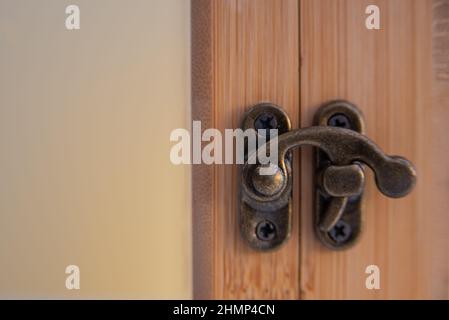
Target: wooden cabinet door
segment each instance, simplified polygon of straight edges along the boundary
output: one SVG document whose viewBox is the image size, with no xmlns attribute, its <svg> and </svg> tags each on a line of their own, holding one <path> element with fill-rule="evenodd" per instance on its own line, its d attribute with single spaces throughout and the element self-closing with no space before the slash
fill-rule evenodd
<svg viewBox="0 0 449 320">
<path fill-rule="evenodd" d="M 320 105 L 330 100 L 345 99 L 357 105 L 364 112 L 367 136 L 373 140 L 388 154 L 399 154 L 411 160 L 417 168 L 418 182 L 413 192 L 403 199 L 388 199 L 376 189 L 372 173 L 368 174 L 363 207 L 365 219 L 363 232 L 356 246 L 344 251 L 333 251 L 322 246 L 313 232 L 313 149 L 303 149 L 293 155 L 293 222 L 290 240 L 283 246 L 271 253 L 252 250 L 240 236 L 238 221 L 240 179 L 238 165 L 198 165 L 193 167 L 194 298 L 372 299 L 423 298 L 448 299 L 449 211 L 449 140 L 447 136 L 449 111 L 449 0 L 192 0 L 192 120 L 202 120 L 203 128 L 239 128 L 245 111 L 258 102 L 269 101 L 282 106 L 290 116 L 294 128 L 311 126 L 314 114 Z M 368 30 L 365 24 L 368 5 L 376 5 L 380 11 L 380 30 Z M 368 290 L 365 285 L 368 265 L 377 265 L 380 271 L 380 289 Z"/>
</svg>

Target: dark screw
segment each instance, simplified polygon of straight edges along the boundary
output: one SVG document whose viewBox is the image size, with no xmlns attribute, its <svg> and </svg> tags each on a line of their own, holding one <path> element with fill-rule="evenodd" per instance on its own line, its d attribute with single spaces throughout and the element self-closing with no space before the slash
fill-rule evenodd
<svg viewBox="0 0 449 320">
<path fill-rule="evenodd" d="M 347 129 L 351 129 L 351 124 L 349 119 L 346 115 L 341 113 L 337 113 L 329 118 L 328 123 L 329 126 L 338 127 Z"/>
<path fill-rule="evenodd" d="M 277 129 L 278 127 L 278 122 L 276 118 L 273 114 L 265 112 L 264 112 L 257 117 L 254 125 L 256 130 L 263 129 L 269 130 L 272 129 Z"/>
<path fill-rule="evenodd" d="M 329 233 L 329 236 L 338 244 L 342 244 L 346 242 L 350 237 L 352 232 L 351 227 L 349 224 L 344 221 L 340 220 L 339 220 Z"/>
<path fill-rule="evenodd" d="M 274 224 L 270 221 L 266 220 L 259 222 L 256 228 L 256 234 L 259 240 L 266 241 L 268 241 L 273 240 L 276 234 L 276 228 Z"/>
</svg>

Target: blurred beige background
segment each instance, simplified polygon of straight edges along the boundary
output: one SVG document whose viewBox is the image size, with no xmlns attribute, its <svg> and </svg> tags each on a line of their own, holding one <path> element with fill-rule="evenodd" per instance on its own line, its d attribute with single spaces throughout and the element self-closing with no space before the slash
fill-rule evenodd
<svg viewBox="0 0 449 320">
<path fill-rule="evenodd" d="M 46 0 L 0 0 L 0 298 L 191 298 L 190 223 L 190 184 L 188 167 L 171 165 L 169 158 L 170 143 L 169 134 L 174 128 L 188 127 L 189 102 L 189 0 L 86 0 L 68 1 Z M 68 32 L 65 27 L 65 7 L 71 4 L 79 5 L 81 13 L 81 30 Z M 81 272 L 81 289 L 68 291 L 65 287 L 65 267 L 71 264 L 79 265 Z"/>
</svg>

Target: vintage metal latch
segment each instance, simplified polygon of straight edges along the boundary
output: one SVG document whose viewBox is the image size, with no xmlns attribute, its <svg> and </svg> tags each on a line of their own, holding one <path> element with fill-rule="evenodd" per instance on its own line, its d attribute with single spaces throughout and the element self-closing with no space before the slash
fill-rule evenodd
<svg viewBox="0 0 449 320">
<path fill-rule="evenodd" d="M 248 150 L 245 156 L 246 162 L 242 170 L 242 179 L 240 221 L 242 235 L 254 249 L 268 250 L 278 247 L 289 237 L 291 227 L 292 161 L 291 150 L 304 145 L 317 146 L 315 177 L 315 205 L 314 222 L 317 236 L 328 247 L 334 249 L 343 249 L 354 243 L 360 234 L 362 219 L 362 211 L 361 206 L 365 181 L 364 172 L 364 164 L 374 170 L 377 188 L 388 197 L 397 198 L 407 195 L 413 188 L 416 182 L 416 171 L 411 162 L 402 157 L 385 155 L 377 145 L 364 135 L 364 122 L 360 111 L 351 103 L 344 101 L 333 101 L 321 107 L 316 116 L 316 126 L 292 130 L 289 116 L 279 107 L 269 103 L 258 104 L 248 111 L 243 122 L 243 129 L 278 129 L 277 143 L 278 153 L 277 164 L 271 164 L 272 174 L 260 174 L 265 165 L 247 159 L 252 159 L 261 147 L 269 148 L 268 143 L 253 150 Z"/>
</svg>

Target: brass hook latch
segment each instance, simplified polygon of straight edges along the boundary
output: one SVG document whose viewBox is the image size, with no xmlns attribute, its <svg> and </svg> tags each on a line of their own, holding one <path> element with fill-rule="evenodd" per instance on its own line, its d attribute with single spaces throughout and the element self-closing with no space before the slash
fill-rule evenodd
<svg viewBox="0 0 449 320">
<path fill-rule="evenodd" d="M 388 197 L 397 198 L 407 195 L 413 188 L 416 182 L 416 172 L 411 162 L 401 157 L 386 155 L 377 145 L 364 135 L 364 122 L 360 111 L 353 105 L 345 101 L 334 101 L 323 106 L 316 115 L 316 126 L 292 130 L 288 116 L 283 110 L 276 105 L 265 103 L 254 106 L 246 115 L 242 129 L 278 129 L 277 144 L 278 158 L 270 175 L 260 175 L 261 168 L 266 167 L 253 159 L 259 150 L 248 151 L 247 160 L 242 170 L 242 181 L 240 223 L 242 233 L 252 247 L 263 250 L 272 249 L 280 245 L 289 237 L 291 226 L 292 162 L 291 150 L 306 145 L 317 147 L 316 166 L 315 207 L 314 222 L 317 235 L 326 246 L 335 249 L 345 248 L 353 244 L 360 234 L 362 218 L 361 205 L 365 181 L 364 164 L 374 171 L 377 188 Z M 268 141 L 265 148 L 269 151 Z"/>
</svg>

